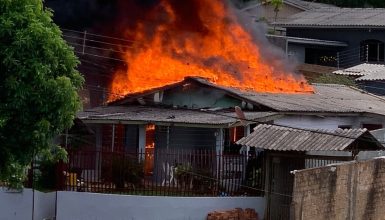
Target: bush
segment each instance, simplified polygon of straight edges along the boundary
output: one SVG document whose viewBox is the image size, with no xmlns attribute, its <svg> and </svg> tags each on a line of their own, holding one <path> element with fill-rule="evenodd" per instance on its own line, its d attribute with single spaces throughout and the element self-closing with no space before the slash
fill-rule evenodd
<svg viewBox="0 0 385 220">
<path fill-rule="evenodd" d="M 144 175 L 143 163 L 139 162 L 137 158 L 131 158 L 118 155 L 115 156 L 113 156 L 112 161 L 111 167 L 112 167 L 111 175 L 111 179 L 112 183 L 114 183 L 117 189 L 121 188 L 120 189 L 125 187 L 125 183 L 130 183 L 134 185 L 135 186 L 140 186 Z"/>
</svg>

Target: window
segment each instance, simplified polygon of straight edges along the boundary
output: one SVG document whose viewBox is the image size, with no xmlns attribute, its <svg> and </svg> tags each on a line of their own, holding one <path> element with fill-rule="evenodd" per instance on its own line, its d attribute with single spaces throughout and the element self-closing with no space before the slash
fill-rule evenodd
<svg viewBox="0 0 385 220">
<path fill-rule="evenodd" d="M 360 45 L 361 49 L 360 50 L 360 57 L 361 61 L 366 62 L 384 62 L 384 42 L 377 40 L 364 40 L 366 41 L 362 41 Z"/>
<path fill-rule="evenodd" d="M 371 130 L 375 130 L 383 128 L 382 124 L 363 124 L 362 127 L 367 129 L 371 131 Z"/>
<path fill-rule="evenodd" d="M 350 129 L 353 127 L 350 125 L 339 125 L 338 128 L 343 129 Z"/>
<path fill-rule="evenodd" d="M 241 146 L 236 144 L 236 140 L 237 141 L 243 137 L 244 137 L 244 131 L 245 133 L 244 127 L 240 126 L 239 127 L 235 127 L 231 128 L 225 130 L 225 134 L 224 153 L 227 154 L 238 154 L 241 147 Z"/>
</svg>

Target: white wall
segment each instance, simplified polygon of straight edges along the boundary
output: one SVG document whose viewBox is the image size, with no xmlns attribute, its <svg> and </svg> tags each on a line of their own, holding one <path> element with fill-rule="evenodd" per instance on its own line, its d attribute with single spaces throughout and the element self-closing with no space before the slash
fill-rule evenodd
<svg viewBox="0 0 385 220">
<path fill-rule="evenodd" d="M 43 193 L 36 191 L 33 192 L 31 189 L 25 189 L 21 192 L 15 192 L 9 191 L 4 188 L 0 188 L 0 220 L 27 220 L 32 219 L 32 213 L 34 213 L 35 220 L 39 220 L 51 218 L 55 216 L 55 193 Z M 33 198 L 35 202 L 33 204 Z M 33 206 L 35 211 L 33 212 Z"/>
<path fill-rule="evenodd" d="M 144 196 L 113 195 L 90 193 L 68 192 L 58 192 L 57 203 L 57 220 L 102 220 L 106 219 L 111 220 L 186 220 L 202 220 L 206 219 L 207 215 L 210 211 L 231 209 L 239 207 L 242 208 L 253 208 L 263 217 L 265 205 L 265 199 L 261 197 L 212 197 L 208 198 L 190 197 L 166 197 Z"/>
<path fill-rule="evenodd" d="M 330 117 L 324 116 L 326 117 L 310 116 L 286 116 L 281 118 L 274 121 L 275 124 L 280 125 L 293 127 L 297 128 L 318 129 L 332 129 L 332 130 L 336 129 L 341 125 L 350 125 L 354 128 L 361 128 L 363 124 L 382 124 L 385 128 L 385 121 L 379 118 L 363 117 L 353 117 L 349 116 L 343 117 L 342 116 L 336 117 Z"/>
<path fill-rule="evenodd" d="M 35 206 L 34 213 L 35 217 L 34 220 L 50 219 L 54 219 L 55 215 L 55 209 L 56 203 L 55 205 L 56 199 L 56 192 L 45 193 L 37 191 L 35 191 L 35 195 L 34 197 L 35 201 L 34 208 Z"/>
</svg>

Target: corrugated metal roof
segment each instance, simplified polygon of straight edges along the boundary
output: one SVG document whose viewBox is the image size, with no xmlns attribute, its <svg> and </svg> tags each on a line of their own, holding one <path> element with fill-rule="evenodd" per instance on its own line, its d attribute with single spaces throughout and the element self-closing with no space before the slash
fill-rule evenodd
<svg viewBox="0 0 385 220">
<path fill-rule="evenodd" d="M 385 99 L 355 88 L 342 85 L 332 84 L 313 84 L 314 93 L 300 93 L 290 94 L 268 93 L 260 93 L 247 91 L 243 91 L 238 89 L 215 85 L 203 79 L 195 79 L 204 84 L 224 90 L 234 94 L 254 104 L 266 106 L 274 110 L 282 112 L 320 112 L 343 113 L 371 113 L 385 115 Z"/>
<path fill-rule="evenodd" d="M 294 15 L 285 20 L 286 21 L 277 22 L 277 25 L 285 27 L 297 27 L 295 26 L 304 27 L 361 27 L 385 27 L 385 8 L 374 8 L 376 9 L 368 8 L 323 8 L 319 9 L 302 12 Z"/>
<path fill-rule="evenodd" d="M 355 80 L 357 81 L 370 81 L 381 80 L 385 80 L 385 71 L 380 71 L 382 72 L 376 72 L 360 77 Z"/>
<path fill-rule="evenodd" d="M 302 10 L 312 10 L 326 8 L 337 8 L 337 6 L 332 5 L 328 4 L 311 2 L 300 0 L 283 0 L 284 4 L 287 4 L 295 7 Z M 254 4 L 248 5 L 242 8 L 242 10 L 249 10 L 254 8 L 259 7 L 265 4 L 270 2 L 271 1 L 267 1 L 261 2 L 261 1 Z"/>
<path fill-rule="evenodd" d="M 283 151 L 299 151 L 303 152 L 308 151 L 341 151 L 348 150 L 351 144 L 364 135 L 366 137 L 361 139 L 371 144 L 372 150 L 380 149 L 384 149 L 384 146 L 377 141 L 366 129 L 338 129 L 334 131 L 320 130 L 308 130 L 284 127 L 273 125 L 259 124 L 250 135 L 239 140 L 236 144 L 268 150 Z M 367 144 L 364 149 L 368 149 Z"/>
<path fill-rule="evenodd" d="M 99 121 L 115 121 L 124 122 L 151 123 L 149 122 L 158 123 L 172 123 L 206 125 L 223 125 L 227 126 L 231 124 L 239 122 L 235 113 L 227 111 L 212 111 L 214 112 L 196 110 L 164 108 L 145 106 L 104 106 L 102 107 L 98 107 L 81 112 L 78 113 L 77 117 L 86 122 Z M 244 112 L 246 119 L 261 122 L 267 121 L 280 116 L 276 113 L 268 112 Z"/>
<path fill-rule="evenodd" d="M 374 64 L 364 63 L 346 69 L 334 71 L 333 73 L 341 75 L 361 76 L 368 75 L 377 72 L 384 72 L 385 74 L 385 65 L 379 64 Z"/>
<path fill-rule="evenodd" d="M 301 9 L 308 10 L 312 10 L 324 8 L 336 8 L 336 6 L 328 4 L 312 2 L 300 0 L 284 0 L 284 2 L 291 5 Z"/>
<path fill-rule="evenodd" d="M 270 93 L 266 93 L 250 91 L 246 91 L 235 88 L 216 85 L 202 78 L 192 77 L 187 77 L 184 81 L 147 91 L 142 93 L 128 94 L 123 98 L 113 102 L 113 105 L 125 104 L 127 100 L 151 94 L 159 91 L 181 86 L 185 83 L 189 83 L 194 82 L 217 89 L 225 91 L 230 95 L 258 106 L 264 106 L 271 109 L 271 111 L 286 112 L 333 113 L 371 113 L 385 116 L 385 99 L 383 98 L 355 88 L 343 85 L 331 84 L 313 84 L 314 93 L 294 93 L 290 94 Z"/>
<path fill-rule="evenodd" d="M 379 64 L 371 64 L 365 63 L 359 65 L 348 68 L 347 69 L 334 71 L 333 73 L 343 75 L 358 76 L 362 76 L 358 78 L 357 77 L 356 81 L 364 81 L 381 80 L 385 80 L 385 65 Z"/>
</svg>

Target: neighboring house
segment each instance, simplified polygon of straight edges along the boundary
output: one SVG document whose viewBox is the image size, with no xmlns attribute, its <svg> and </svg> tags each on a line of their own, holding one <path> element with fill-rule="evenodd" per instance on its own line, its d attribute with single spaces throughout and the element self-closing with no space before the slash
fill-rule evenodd
<svg viewBox="0 0 385 220">
<path fill-rule="evenodd" d="M 255 127 L 252 133 L 238 141 L 237 143 L 249 148 L 254 148 L 260 151 L 263 150 L 266 158 L 264 162 L 266 186 L 266 198 L 267 204 L 265 213 L 268 219 L 287 219 L 290 214 L 291 197 L 293 190 L 294 177 L 291 172 L 307 168 L 313 168 L 327 165 L 333 163 L 350 160 L 361 151 L 367 151 L 384 150 L 385 148 L 367 129 L 339 129 L 330 131 L 322 129 L 311 130 L 290 128 L 273 125 L 268 125 L 262 124 Z M 309 152 L 350 152 L 350 156 L 319 156 L 306 154 Z"/>
<path fill-rule="evenodd" d="M 295 14 L 284 21 L 278 21 L 276 25 L 286 29 L 286 35 L 288 39 L 295 38 L 303 38 L 309 41 L 324 42 L 317 45 L 306 44 L 302 42 L 292 42 L 288 41 L 286 49 L 288 55 L 293 55 L 297 57 L 299 61 L 304 63 L 326 65 L 342 67 L 349 67 L 363 62 L 384 63 L 385 15 L 385 9 L 359 8 L 323 8 L 303 12 Z"/>
<path fill-rule="evenodd" d="M 319 9 L 323 8 L 336 7 L 328 4 L 317 3 L 299 0 L 283 0 L 283 3 L 278 12 L 277 17 L 277 21 L 285 19 L 295 14 L 306 11 Z M 270 4 L 270 0 L 262 0 L 252 5 L 248 5 L 241 10 L 246 12 L 258 22 L 266 22 L 271 25 L 275 20 L 275 11 L 274 5 Z"/>
<path fill-rule="evenodd" d="M 335 74 L 348 76 L 354 78 L 356 83 L 364 90 L 374 94 L 384 96 L 385 94 L 385 64 L 374 64 L 364 63 L 345 69 L 337 70 L 333 72 Z"/>
</svg>

